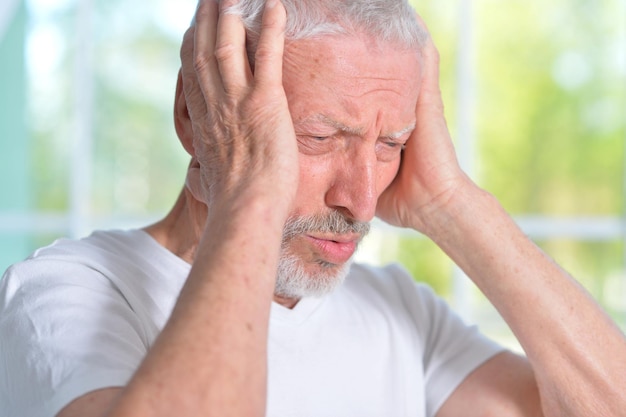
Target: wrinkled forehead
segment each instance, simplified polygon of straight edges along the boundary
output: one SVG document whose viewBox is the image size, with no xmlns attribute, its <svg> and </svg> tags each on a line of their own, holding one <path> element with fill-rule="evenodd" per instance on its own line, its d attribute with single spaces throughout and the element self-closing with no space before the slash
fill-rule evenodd
<svg viewBox="0 0 626 417">
<path fill-rule="evenodd" d="M 334 83 L 336 88 L 343 85 L 354 88 L 367 83 L 373 88 L 383 88 L 418 89 L 422 63 L 420 49 L 411 49 L 392 43 L 382 43 L 365 35 L 330 35 L 321 37 L 287 42 L 285 46 L 283 71 L 284 79 L 288 82 L 294 79 L 298 81 L 290 87 L 309 82 Z"/>
<path fill-rule="evenodd" d="M 306 119 L 318 113 L 331 118 L 346 125 L 363 126 L 378 118 L 383 118 L 392 125 L 387 127 L 394 132 L 412 123 L 421 81 L 421 61 L 418 51 L 389 45 L 382 45 L 372 41 L 366 37 L 333 35 L 314 39 L 300 40 L 286 43 L 283 70 L 283 83 L 295 123 L 301 118 Z"/>
</svg>

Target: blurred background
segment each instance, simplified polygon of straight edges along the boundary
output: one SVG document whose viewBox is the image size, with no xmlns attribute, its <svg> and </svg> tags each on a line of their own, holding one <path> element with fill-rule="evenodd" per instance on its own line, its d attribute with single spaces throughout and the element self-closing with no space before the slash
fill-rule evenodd
<svg viewBox="0 0 626 417">
<path fill-rule="evenodd" d="M 622 327 L 626 330 L 626 150 L 626 0 L 552 0 L 543 2 L 487 0 L 418 0 L 413 3 L 428 23 L 442 57 L 442 84 L 448 119 L 463 167 L 479 184 L 495 195 L 534 241 L 581 281 Z M 81 237 L 94 229 L 139 227 L 157 219 L 167 212 L 182 186 L 188 158 L 176 140 L 171 113 L 178 65 L 178 47 L 195 8 L 195 0 L 0 0 L 0 270 L 28 256 L 33 250 L 62 236 Z M 409 268 L 418 280 L 428 282 L 470 322 L 475 322 L 488 334 L 511 347 L 518 348 L 499 316 L 438 248 L 422 236 L 378 223 L 357 254 L 358 259 L 373 263 L 399 261 Z"/>
</svg>

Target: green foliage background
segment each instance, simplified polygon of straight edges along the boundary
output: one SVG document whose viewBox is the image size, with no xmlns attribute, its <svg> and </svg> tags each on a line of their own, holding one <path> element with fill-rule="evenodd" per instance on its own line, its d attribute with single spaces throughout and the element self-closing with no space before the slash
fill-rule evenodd
<svg viewBox="0 0 626 417">
<path fill-rule="evenodd" d="M 496 196 L 513 215 L 572 216 L 622 216 L 624 208 L 624 145 L 626 138 L 626 0 L 552 0 L 548 2 L 477 0 L 472 2 L 475 90 L 474 110 L 477 145 L 476 181 Z M 183 32 L 166 26 L 158 11 L 168 0 L 143 1 L 97 0 L 93 28 L 95 36 L 95 99 L 93 188 L 90 208 L 96 218 L 162 215 L 170 206 L 182 186 L 188 157 L 176 139 L 172 121 L 172 102 L 179 63 L 178 50 Z M 60 62 L 43 77 L 30 75 L 28 96 L 29 112 L 32 210 L 43 212 L 64 213 L 68 210 L 72 98 L 77 87 L 71 70 L 76 51 L 75 4 L 71 1 L 46 17 L 45 24 L 54 26 L 61 38 Z M 585 284 L 614 315 L 625 322 L 624 252 L 623 241 L 577 241 L 566 238 L 537 242 Z M 441 80 L 452 135 L 457 136 L 457 63 L 460 17 L 459 1 L 415 0 L 414 5 L 427 22 L 441 54 Z M 443 296 L 452 298 L 452 265 L 438 248 L 421 236 L 387 236 L 379 261 L 400 260 L 420 280 L 427 281 Z M 31 237 L 33 249 L 57 236 L 42 234 Z M 178 4 L 192 10 L 196 0 L 181 0 Z"/>
<path fill-rule="evenodd" d="M 625 2 L 618 0 L 556 0 L 545 2 L 483 0 L 473 2 L 473 30 L 475 53 L 475 124 L 478 150 L 475 177 L 479 184 L 496 196 L 512 215 L 563 216 L 622 216 L 624 196 L 624 145 L 626 138 L 626 35 Z M 622 324 L 626 321 L 626 289 L 623 284 L 624 250 L 622 241 L 584 241 L 557 238 L 537 243 L 584 284 Z M 456 133 L 456 63 L 459 20 L 457 2 L 437 2 L 415 1 L 416 7 L 426 20 L 441 54 L 442 83 L 451 130 Z M 451 297 L 452 287 L 450 281 L 452 266 L 438 248 L 421 237 L 400 237 L 394 253 L 384 253 L 384 260 L 398 258 L 421 280 L 427 281 L 445 296 Z"/>
</svg>

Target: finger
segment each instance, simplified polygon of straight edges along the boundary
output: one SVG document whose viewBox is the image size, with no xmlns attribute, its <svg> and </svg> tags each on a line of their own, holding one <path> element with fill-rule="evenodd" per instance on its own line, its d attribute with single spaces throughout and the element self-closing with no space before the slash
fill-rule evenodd
<svg viewBox="0 0 626 417">
<path fill-rule="evenodd" d="M 196 17 L 194 37 L 193 66 L 199 82 L 200 88 L 206 98 L 210 97 L 221 85 L 221 79 L 219 75 L 219 71 L 214 55 L 217 31 L 218 13 L 218 3 L 214 0 L 201 0 L 196 13 Z"/>
<path fill-rule="evenodd" d="M 207 111 L 205 100 L 202 92 L 199 87 L 196 73 L 194 67 L 194 51 L 195 27 L 191 26 L 186 32 L 183 38 L 183 42 L 181 48 L 181 72 L 183 83 L 183 88 L 187 109 L 193 121 L 202 120 Z"/>
<path fill-rule="evenodd" d="M 194 51 L 195 31 L 195 27 L 191 26 L 184 34 L 180 52 L 181 66 L 181 70 L 185 86 L 191 82 L 191 80 L 196 78 L 194 66 Z M 187 93 L 187 88 L 184 89 Z"/>
<path fill-rule="evenodd" d="M 423 59 L 422 66 L 422 82 L 420 95 L 420 99 L 417 105 L 423 104 L 429 107 L 434 106 L 438 109 L 443 107 L 440 91 L 439 82 L 439 66 L 440 58 L 438 50 L 435 46 L 427 26 L 425 22 L 420 15 L 416 13 L 416 18 L 419 24 L 427 34 L 427 38 L 422 48 L 422 55 Z"/>
<path fill-rule="evenodd" d="M 217 28 L 217 37 L 215 49 L 215 55 L 219 69 L 221 78 L 224 88 L 227 92 L 231 91 L 235 91 L 248 85 L 251 79 L 251 72 L 246 52 L 246 34 L 244 26 L 240 16 L 237 10 L 237 2 L 233 0 L 229 1 L 223 1 Z"/>
<path fill-rule="evenodd" d="M 271 85 L 282 85 L 282 70 L 284 46 L 284 36 L 286 21 L 286 11 L 280 0 L 268 0 L 265 5 L 262 21 L 261 31 L 255 57 L 255 71 L 254 75 L 256 83 Z"/>
</svg>

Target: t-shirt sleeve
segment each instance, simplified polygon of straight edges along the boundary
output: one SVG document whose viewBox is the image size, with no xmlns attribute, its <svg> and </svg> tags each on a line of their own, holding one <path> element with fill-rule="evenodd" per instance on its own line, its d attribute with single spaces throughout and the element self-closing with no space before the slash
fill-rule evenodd
<svg viewBox="0 0 626 417">
<path fill-rule="evenodd" d="M 415 283 L 407 272 L 402 268 L 395 265 L 395 275 L 406 307 L 410 312 L 420 332 L 424 337 L 423 356 L 423 364 L 425 384 L 426 416 L 434 416 L 446 400 L 469 374 L 490 358 L 505 349 L 481 334 L 476 326 L 468 326 L 463 321 L 448 305 L 445 301 L 436 295 L 431 288 L 425 285 Z"/>
<path fill-rule="evenodd" d="M 34 259 L 14 266 L 8 270 L 0 283 L 0 385 L 0 417 L 53 417 L 71 401 L 93 390 L 109 387 L 125 386 L 147 352 L 147 341 L 141 324 L 121 293 L 102 275 L 87 266 L 58 260 L 40 260 Z"/>
</svg>

